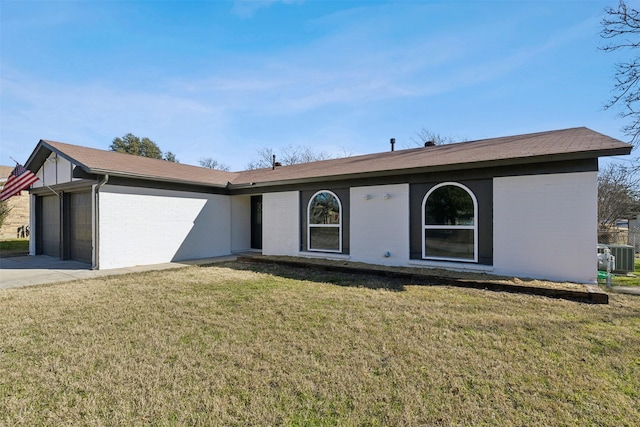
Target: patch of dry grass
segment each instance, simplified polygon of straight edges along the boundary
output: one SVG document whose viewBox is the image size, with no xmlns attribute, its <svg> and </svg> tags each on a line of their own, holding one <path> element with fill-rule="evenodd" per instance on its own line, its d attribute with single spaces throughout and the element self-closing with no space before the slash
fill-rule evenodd
<svg viewBox="0 0 640 427">
<path fill-rule="evenodd" d="M 409 286 L 389 279 L 261 265 L 229 263 L 1 291 L 0 300 L 0 424 L 9 425 L 553 425 L 640 425 L 640 297 L 611 295 L 609 305 L 591 305 L 532 296 L 458 288 Z"/>
</svg>

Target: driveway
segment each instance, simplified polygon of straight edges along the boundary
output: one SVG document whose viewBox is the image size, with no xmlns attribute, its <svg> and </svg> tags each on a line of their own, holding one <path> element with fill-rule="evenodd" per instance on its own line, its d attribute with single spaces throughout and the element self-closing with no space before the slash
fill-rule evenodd
<svg viewBox="0 0 640 427">
<path fill-rule="evenodd" d="M 207 264 L 224 261 L 235 260 L 235 256 L 220 257 L 141 266 L 114 269 L 96 270 L 91 270 L 91 265 L 75 261 L 63 260 L 43 255 L 23 256 L 7 258 L 0 258 L 0 290 L 26 286 L 100 277 L 122 274 L 177 268 L 192 265 Z"/>
</svg>

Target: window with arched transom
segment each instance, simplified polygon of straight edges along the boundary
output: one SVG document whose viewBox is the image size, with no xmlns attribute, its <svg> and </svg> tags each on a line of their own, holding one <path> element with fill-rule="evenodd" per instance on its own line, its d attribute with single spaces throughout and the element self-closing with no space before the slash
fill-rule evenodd
<svg viewBox="0 0 640 427">
<path fill-rule="evenodd" d="M 327 190 L 322 190 L 315 193 L 311 198 L 308 205 L 307 212 L 308 223 L 307 226 L 307 250 L 312 251 L 335 252 L 342 252 L 342 206 L 340 200 L 336 194 Z"/>
<path fill-rule="evenodd" d="M 470 189 L 461 184 L 453 182 L 447 182 L 435 186 L 428 191 L 423 200 L 422 207 L 422 222 L 423 226 L 422 241 L 422 258 L 427 259 L 478 262 L 478 229 L 477 225 L 478 205 L 476 197 Z"/>
</svg>

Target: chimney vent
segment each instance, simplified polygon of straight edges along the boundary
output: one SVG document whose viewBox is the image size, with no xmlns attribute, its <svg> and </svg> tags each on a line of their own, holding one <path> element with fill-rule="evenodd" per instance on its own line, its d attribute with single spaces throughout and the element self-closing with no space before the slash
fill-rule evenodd
<svg viewBox="0 0 640 427">
<path fill-rule="evenodd" d="M 392 153 L 394 151 L 394 147 L 396 140 L 395 142 L 395 138 L 391 138 L 390 140 L 391 148 Z"/>
</svg>

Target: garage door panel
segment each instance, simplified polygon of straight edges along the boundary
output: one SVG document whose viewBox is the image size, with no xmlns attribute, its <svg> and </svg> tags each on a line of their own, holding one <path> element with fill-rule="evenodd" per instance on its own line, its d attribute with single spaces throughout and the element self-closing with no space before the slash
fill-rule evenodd
<svg viewBox="0 0 640 427">
<path fill-rule="evenodd" d="M 61 234 L 60 223 L 60 200 L 58 196 L 45 196 L 41 198 L 41 221 L 42 225 L 41 230 L 42 237 L 41 242 L 42 246 L 41 251 L 42 254 L 54 257 L 60 257 L 60 240 Z"/>
<path fill-rule="evenodd" d="M 69 194 L 69 255 L 71 259 L 83 262 L 91 263 L 92 257 L 92 243 L 91 192 L 82 192 Z"/>
</svg>

